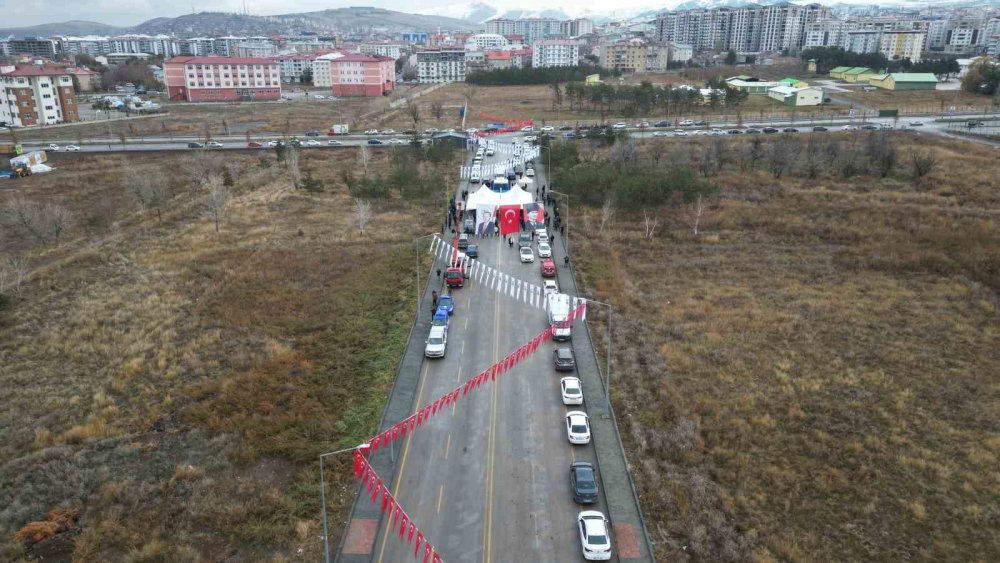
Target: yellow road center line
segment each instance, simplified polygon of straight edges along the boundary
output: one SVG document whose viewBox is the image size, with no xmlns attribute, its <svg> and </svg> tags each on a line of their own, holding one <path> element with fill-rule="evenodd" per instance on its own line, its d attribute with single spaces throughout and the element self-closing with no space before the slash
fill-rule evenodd
<svg viewBox="0 0 1000 563">
<path fill-rule="evenodd" d="M 446 448 L 444 456 L 444 459 L 447 460 L 448 458 L 449 453 L 450 449 L 450 432 L 447 437 L 446 444 Z"/>
<path fill-rule="evenodd" d="M 440 513 L 443 495 L 443 485 L 441 485 L 439 489 L 439 494 L 437 504 L 437 513 Z"/>
</svg>

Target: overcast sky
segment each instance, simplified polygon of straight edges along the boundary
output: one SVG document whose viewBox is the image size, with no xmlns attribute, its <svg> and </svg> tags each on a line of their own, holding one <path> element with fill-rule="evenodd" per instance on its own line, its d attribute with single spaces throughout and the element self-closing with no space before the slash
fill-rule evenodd
<svg viewBox="0 0 1000 563">
<path fill-rule="evenodd" d="M 72 20 L 86 20 L 122 26 L 130 26 L 155 17 L 176 16 L 195 11 L 241 11 L 243 0 L 0 0 L 0 27 L 16 27 Z M 264 15 L 313 11 L 355 5 L 371 5 L 394 10 L 447 15 L 456 15 L 478 0 L 424 0 L 418 3 L 407 0 L 247 0 L 250 14 Z M 515 9 L 537 10 L 544 9 L 561 9 L 572 16 L 586 9 L 596 13 L 607 13 L 612 10 L 670 8 L 684 0 L 579 0 L 485 0 L 486 3 L 504 10 Z M 853 4 L 892 4 L 901 0 L 849 0 Z"/>
</svg>

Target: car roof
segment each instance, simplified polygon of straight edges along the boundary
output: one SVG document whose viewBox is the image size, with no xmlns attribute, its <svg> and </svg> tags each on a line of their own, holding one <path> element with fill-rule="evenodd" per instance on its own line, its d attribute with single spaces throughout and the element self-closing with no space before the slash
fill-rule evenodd
<svg viewBox="0 0 1000 563">
<path fill-rule="evenodd" d="M 443 336 L 445 332 L 445 330 L 443 326 L 432 326 L 430 332 L 430 336 Z"/>
<path fill-rule="evenodd" d="M 561 355 L 562 356 L 570 356 L 573 354 L 572 349 L 571 349 L 567 347 L 561 347 L 556 350 L 557 354 Z"/>
<path fill-rule="evenodd" d="M 581 387 L 579 378 L 574 377 L 566 377 L 561 379 L 561 383 L 562 383 L 568 387 L 572 387 L 579 388 Z"/>
<path fill-rule="evenodd" d="M 605 525 L 605 518 L 600 512 L 594 511 L 585 511 L 580 513 L 579 517 L 583 519 L 587 534 L 589 536 L 597 534 L 600 535 L 607 535 L 607 529 Z"/>
</svg>

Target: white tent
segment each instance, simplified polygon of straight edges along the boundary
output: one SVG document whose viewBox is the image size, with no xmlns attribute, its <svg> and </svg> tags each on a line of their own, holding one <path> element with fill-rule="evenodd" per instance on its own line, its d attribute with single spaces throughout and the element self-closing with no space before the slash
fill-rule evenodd
<svg viewBox="0 0 1000 563">
<path fill-rule="evenodd" d="M 521 205 L 534 202 L 534 197 L 530 194 L 526 192 L 518 186 L 513 186 L 507 191 L 501 193 L 496 192 L 485 186 L 481 186 L 477 191 L 469 195 L 466 209 L 472 210 L 477 208 L 481 205 L 501 206 L 502 205 Z"/>
</svg>

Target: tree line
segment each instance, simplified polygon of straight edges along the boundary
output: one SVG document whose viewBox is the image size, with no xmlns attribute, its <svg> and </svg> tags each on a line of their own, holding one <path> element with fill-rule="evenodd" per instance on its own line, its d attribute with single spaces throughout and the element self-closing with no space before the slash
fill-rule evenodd
<svg viewBox="0 0 1000 563">
<path fill-rule="evenodd" d="M 626 117 L 656 114 L 666 115 L 687 113 L 695 106 L 706 104 L 715 109 L 722 107 L 735 108 L 742 104 L 748 97 L 747 93 L 730 87 L 718 76 L 707 82 L 712 91 L 706 99 L 698 88 L 689 87 L 655 86 L 645 81 L 638 85 L 623 84 L 618 86 L 604 83 L 590 85 L 573 81 L 562 86 L 556 83 L 552 84 L 554 105 L 562 106 L 564 99 L 568 104 L 570 111 L 586 110 L 599 112 L 603 119 L 605 115 L 612 113 Z"/>
<path fill-rule="evenodd" d="M 815 47 L 806 49 L 801 52 L 802 61 L 815 60 L 817 65 L 817 72 L 827 73 L 832 69 L 838 67 L 867 67 L 877 71 L 896 72 L 932 73 L 939 76 L 956 75 L 960 70 L 957 60 L 953 58 L 944 58 L 928 60 L 917 63 L 913 63 L 909 58 L 898 60 L 891 60 L 881 53 L 857 53 L 845 50 L 839 47 Z"/>
</svg>

